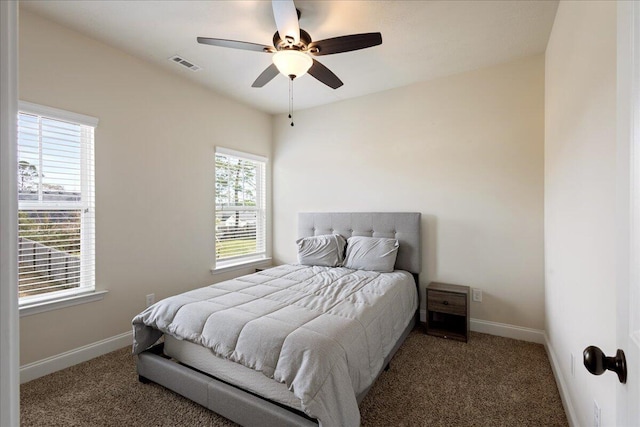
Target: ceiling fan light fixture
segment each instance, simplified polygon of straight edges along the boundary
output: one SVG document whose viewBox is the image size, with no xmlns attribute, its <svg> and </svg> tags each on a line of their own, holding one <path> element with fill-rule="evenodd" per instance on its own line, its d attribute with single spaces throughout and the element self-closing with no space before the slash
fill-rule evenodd
<svg viewBox="0 0 640 427">
<path fill-rule="evenodd" d="M 297 78 L 305 74 L 313 64 L 313 59 L 305 53 L 295 50 L 282 50 L 275 53 L 272 58 L 274 64 L 282 74 L 288 77 L 293 76 Z"/>
</svg>

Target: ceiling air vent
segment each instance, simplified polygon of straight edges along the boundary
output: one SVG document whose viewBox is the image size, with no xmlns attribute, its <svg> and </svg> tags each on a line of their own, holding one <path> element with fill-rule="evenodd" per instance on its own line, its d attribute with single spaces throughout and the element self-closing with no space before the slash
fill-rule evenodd
<svg viewBox="0 0 640 427">
<path fill-rule="evenodd" d="M 198 66 L 187 60 L 181 57 L 176 55 L 168 59 L 187 68 L 194 72 L 198 71 L 202 69 L 202 67 Z"/>
</svg>

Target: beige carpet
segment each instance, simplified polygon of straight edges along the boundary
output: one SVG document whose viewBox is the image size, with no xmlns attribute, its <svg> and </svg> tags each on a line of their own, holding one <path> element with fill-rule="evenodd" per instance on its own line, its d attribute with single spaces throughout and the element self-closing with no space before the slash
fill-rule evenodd
<svg viewBox="0 0 640 427">
<path fill-rule="evenodd" d="M 541 345 L 476 333 L 472 333 L 468 344 L 428 336 L 416 329 L 409 337 L 392 362 L 390 370 L 383 373 L 361 405 L 362 426 L 568 426 L 546 353 Z M 228 426 L 235 424 L 157 385 L 138 383 L 134 359 L 126 348 L 22 385 L 21 392 L 21 417 L 23 426 Z"/>
</svg>

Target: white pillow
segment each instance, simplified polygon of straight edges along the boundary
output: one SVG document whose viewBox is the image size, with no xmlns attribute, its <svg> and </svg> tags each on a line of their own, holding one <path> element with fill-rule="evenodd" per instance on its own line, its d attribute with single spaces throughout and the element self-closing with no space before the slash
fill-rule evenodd
<svg viewBox="0 0 640 427">
<path fill-rule="evenodd" d="M 352 236 L 347 241 L 347 245 L 346 258 L 344 264 L 346 268 L 381 272 L 393 272 L 399 246 L 397 239 L 357 236 Z"/>
<path fill-rule="evenodd" d="M 344 237 L 340 235 L 335 234 L 331 235 L 323 235 L 301 238 L 296 241 L 298 248 L 298 262 L 303 265 L 335 267 L 341 265 L 344 259 L 344 252 L 346 241 Z"/>
</svg>

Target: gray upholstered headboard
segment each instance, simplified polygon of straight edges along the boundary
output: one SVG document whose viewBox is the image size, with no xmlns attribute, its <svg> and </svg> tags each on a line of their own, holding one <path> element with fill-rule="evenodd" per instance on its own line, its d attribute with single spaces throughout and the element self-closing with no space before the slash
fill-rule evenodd
<svg viewBox="0 0 640 427">
<path fill-rule="evenodd" d="M 420 234 L 421 214 L 401 212 L 378 213 L 358 212 L 356 213 L 298 213 L 298 237 L 307 237 L 326 234 L 339 234 L 347 238 L 353 236 L 361 236 L 395 238 L 399 241 L 399 248 L 395 268 L 408 271 L 418 275 L 421 271 L 421 238 Z"/>
</svg>

